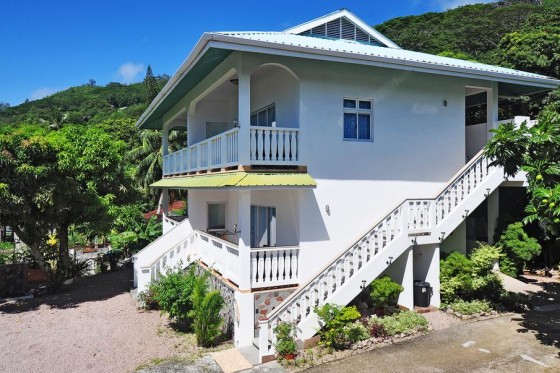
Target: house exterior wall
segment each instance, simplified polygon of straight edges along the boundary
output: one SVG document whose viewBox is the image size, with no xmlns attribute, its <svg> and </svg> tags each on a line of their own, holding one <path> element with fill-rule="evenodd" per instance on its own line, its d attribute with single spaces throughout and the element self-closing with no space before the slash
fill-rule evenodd
<svg viewBox="0 0 560 373">
<path fill-rule="evenodd" d="M 301 246 L 300 261 L 305 267 L 299 279 L 304 283 L 346 249 L 406 198 L 433 197 L 465 162 L 465 86 L 489 87 L 491 83 L 477 80 L 368 66 L 235 52 L 216 70 L 228 72 L 241 67 L 258 75 L 259 67 L 268 64 L 279 64 L 290 70 L 297 76 L 297 81 L 283 69 L 271 69 L 271 74 L 261 76 L 251 83 L 251 112 L 276 101 L 279 127 L 295 121 L 282 115 L 285 106 L 297 113 L 300 130 L 300 163 L 308 167 L 308 171 L 318 184 L 315 190 L 292 191 L 299 199 L 298 221 L 287 223 L 288 228 L 297 232 Z M 373 101 L 373 141 L 343 141 L 343 98 L 369 99 Z M 210 199 L 228 201 L 226 226 L 230 230 L 235 221 L 236 201 L 233 193 L 191 191 L 189 197 L 190 216 L 194 227 L 206 225 L 206 212 L 202 219 L 194 214 Z M 213 71 L 194 91 L 206 92 L 222 77 Z M 266 206 L 275 193 L 252 194 Z M 289 84 L 297 84 L 297 105 L 289 94 L 294 88 Z M 187 97 L 183 102 L 188 106 Z M 196 97 L 189 93 L 192 100 Z"/>
</svg>

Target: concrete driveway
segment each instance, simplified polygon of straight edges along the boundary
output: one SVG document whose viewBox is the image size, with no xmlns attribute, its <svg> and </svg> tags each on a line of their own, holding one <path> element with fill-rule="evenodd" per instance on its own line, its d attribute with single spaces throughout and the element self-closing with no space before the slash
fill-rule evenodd
<svg viewBox="0 0 560 373">
<path fill-rule="evenodd" d="M 467 323 L 362 354 L 357 355 L 335 362 L 319 366 L 306 371 L 326 373 L 331 372 L 431 372 L 554 372 L 560 372 L 560 357 L 558 339 L 560 332 L 560 311 L 545 312 L 533 312 L 531 328 L 526 328 L 526 315 L 513 315 L 472 323 Z M 547 330 L 538 330 L 539 325 Z M 552 319 L 553 325 L 549 324 Z"/>
</svg>

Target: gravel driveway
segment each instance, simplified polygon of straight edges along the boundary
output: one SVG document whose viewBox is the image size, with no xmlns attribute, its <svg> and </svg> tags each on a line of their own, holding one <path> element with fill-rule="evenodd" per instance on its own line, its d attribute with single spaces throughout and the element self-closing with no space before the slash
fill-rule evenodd
<svg viewBox="0 0 560 373">
<path fill-rule="evenodd" d="M 69 291 L 15 304 L 0 304 L 0 372 L 128 372 L 154 359 L 181 358 L 192 356 L 198 352 L 193 345 L 191 335 L 180 335 L 167 328 L 167 318 L 156 311 L 145 312 L 137 310 L 129 292 L 130 280 L 132 275 L 130 270 L 124 269 L 117 272 L 83 278 L 72 284 Z"/>
</svg>

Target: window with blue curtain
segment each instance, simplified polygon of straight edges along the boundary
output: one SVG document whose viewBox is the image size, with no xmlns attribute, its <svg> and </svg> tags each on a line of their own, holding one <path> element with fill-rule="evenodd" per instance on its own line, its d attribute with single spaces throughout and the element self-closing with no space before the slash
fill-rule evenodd
<svg viewBox="0 0 560 373">
<path fill-rule="evenodd" d="M 345 98 L 343 101 L 343 110 L 344 114 L 343 118 L 344 134 L 344 140 L 373 141 L 372 130 L 372 126 L 373 104 L 372 100 L 352 99 Z"/>
</svg>

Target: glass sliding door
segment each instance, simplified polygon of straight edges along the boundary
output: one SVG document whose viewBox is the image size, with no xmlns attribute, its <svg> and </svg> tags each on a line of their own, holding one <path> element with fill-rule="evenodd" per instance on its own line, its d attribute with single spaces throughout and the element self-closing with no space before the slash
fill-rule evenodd
<svg viewBox="0 0 560 373">
<path fill-rule="evenodd" d="M 257 206 L 251 205 L 251 247 L 263 247 L 276 246 L 276 207 Z"/>
</svg>

